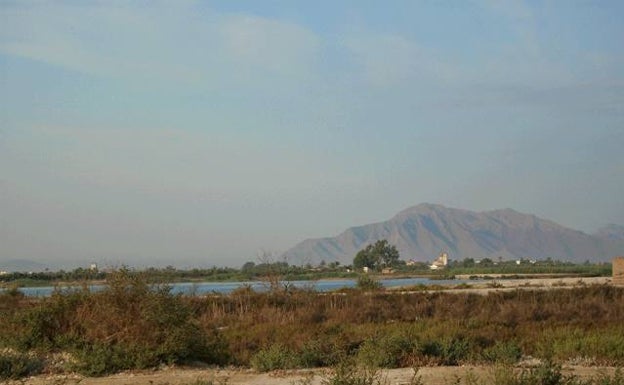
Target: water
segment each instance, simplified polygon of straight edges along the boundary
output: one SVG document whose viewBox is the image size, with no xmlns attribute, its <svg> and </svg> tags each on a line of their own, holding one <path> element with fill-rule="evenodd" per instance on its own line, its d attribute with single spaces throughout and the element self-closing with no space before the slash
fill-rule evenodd
<svg viewBox="0 0 624 385">
<path fill-rule="evenodd" d="M 256 281 L 248 282 L 196 282 L 190 283 L 186 282 L 169 284 L 172 293 L 176 294 L 180 293 L 194 295 L 200 295 L 214 293 L 221 293 L 226 294 L 243 287 L 249 287 L 256 291 L 266 291 L 269 283 Z M 282 282 L 283 285 L 287 285 L 299 288 L 309 288 L 321 292 L 325 292 L 332 291 L 343 288 L 351 288 L 356 286 L 356 280 L 352 279 L 341 279 L 339 280 L 295 281 Z M 392 287 L 421 285 L 457 285 L 469 281 L 461 280 L 433 280 L 426 278 L 399 278 L 395 279 L 387 279 L 379 280 L 384 287 Z M 52 285 L 44 287 L 29 287 L 19 288 L 25 295 L 35 297 L 43 297 L 50 296 L 55 289 Z M 101 285 L 92 285 L 88 287 L 92 291 L 102 290 L 105 286 Z M 61 288 L 61 290 L 80 290 L 81 288 Z"/>
</svg>

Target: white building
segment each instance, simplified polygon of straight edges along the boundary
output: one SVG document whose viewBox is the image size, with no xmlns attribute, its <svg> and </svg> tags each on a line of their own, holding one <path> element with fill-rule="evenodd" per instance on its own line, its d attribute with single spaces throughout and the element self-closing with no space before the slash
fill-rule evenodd
<svg viewBox="0 0 624 385">
<path fill-rule="evenodd" d="M 442 252 L 438 257 L 430 266 L 430 269 L 433 270 L 442 269 L 447 267 L 448 263 L 448 255 L 446 252 Z"/>
</svg>

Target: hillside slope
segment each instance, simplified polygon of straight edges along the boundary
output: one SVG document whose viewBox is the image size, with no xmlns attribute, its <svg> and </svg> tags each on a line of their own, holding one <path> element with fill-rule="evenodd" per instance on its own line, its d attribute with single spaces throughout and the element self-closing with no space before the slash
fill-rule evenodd
<svg viewBox="0 0 624 385">
<path fill-rule="evenodd" d="M 452 259 L 475 258 L 502 258 L 507 259 L 532 258 L 541 259 L 549 257 L 555 259 L 580 262 L 587 260 L 596 261 L 606 261 L 615 255 L 624 253 L 624 243 L 604 236 L 591 235 L 562 226 L 554 222 L 508 209 L 479 212 L 475 212 L 430 204 L 421 204 L 402 211 L 388 221 L 350 228 L 336 237 L 309 239 L 302 242 L 285 252 L 284 256 L 294 263 L 297 261 L 315 263 L 322 260 L 350 263 L 357 252 L 368 244 L 380 239 L 386 239 L 398 248 L 402 259 L 412 259 L 420 261 L 430 261 L 442 251 L 447 251 Z"/>
</svg>

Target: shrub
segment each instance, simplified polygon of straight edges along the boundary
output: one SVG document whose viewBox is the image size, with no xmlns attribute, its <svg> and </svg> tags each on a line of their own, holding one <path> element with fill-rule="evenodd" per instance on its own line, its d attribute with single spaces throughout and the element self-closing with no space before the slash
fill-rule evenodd
<svg viewBox="0 0 624 385">
<path fill-rule="evenodd" d="M 75 349 L 74 354 L 76 361 L 70 368 L 86 376 L 102 376 L 109 373 L 128 369 L 133 367 L 133 359 L 126 350 L 119 346 L 102 344 L 88 344 L 82 350 Z"/>
<path fill-rule="evenodd" d="M 322 380 L 322 385 L 385 385 L 386 381 L 384 381 L 380 371 L 374 368 L 369 368 L 357 366 L 352 360 L 344 360 L 334 367 L 330 375 Z"/>
<path fill-rule="evenodd" d="M 493 372 L 493 385 L 624 385 L 624 377 L 620 368 L 617 369 L 613 376 L 603 373 L 587 379 L 583 379 L 575 375 L 564 375 L 561 370 L 561 366 L 548 361 L 533 369 L 516 371 L 510 366 L 498 366 Z"/>
<path fill-rule="evenodd" d="M 368 291 L 378 290 L 382 288 L 382 287 L 381 283 L 377 280 L 368 275 L 364 274 L 363 274 L 358 277 L 356 284 L 356 287 L 361 290 Z"/>
<path fill-rule="evenodd" d="M 457 338 L 453 337 L 440 340 L 429 340 L 423 343 L 422 354 L 433 358 L 441 364 L 446 365 L 457 365 L 467 360 L 470 353 L 470 345 L 468 341 L 462 338 Z"/>
<path fill-rule="evenodd" d="M 73 346 L 85 361 L 87 372 L 102 374 L 128 368 L 144 368 L 156 366 L 161 363 L 171 364 L 191 360 L 202 360 L 211 363 L 222 363 L 219 358 L 223 349 L 222 344 L 213 332 L 212 339 L 195 321 L 190 307 L 181 295 L 172 295 L 168 286 L 152 288 L 141 278 L 122 271 L 109 282 L 110 287 L 103 291 L 94 294 L 76 310 L 80 333 Z"/>
<path fill-rule="evenodd" d="M 2 352 L 0 355 L 0 380 L 5 380 L 18 379 L 39 373 L 43 366 L 42 360 L 28 354 L 13 352 Z"/>
<path fill-rule="evenodd" d="M 162 364 L 202 361 L 211 364 L 252 365 L 260 370 L 296 367 L 334 366 L 348 358 L 369 367 L 391 367 L 418 364 L 456 364 L 481 362 L 514 363 L 521 353 L 558 362 L 581 357 L 599 365 L 624 365 L 624 327 L 621 322 L 624 311 L 624 288 L 590 285 L 580 289 L 553 289 L 549 291 L 521 291 L 491 293 L 487 296 L 463 293 L 390 293 L 383 291 L 367 292 L 357 289 L 336 293 L 319 293 L 289 288 L 287 292 L 257 293 L 245 288 L 233 294 L 189 297 L 172 294 L 167 286 L 151 286 L 139 275 L 122 270 L 111 277 L 107 288 L 97 292 L 85 290 L 57 292 L 50 297 L 41 299 L 24 298 L 18 294 L 0 294 L 0 346 L 8 346 L 18 351 L 67 353 L 77 360 L 73 368 L 86 374 L 99 375 L 125 369 L 153 367 Z"/>
<path fill-rule="evenodd" d="M 311 339 L 304 342 L 298 353 L 297 358 L 298 366 L 307 368 L 332 366 L 336 364 L 346 355 L 343 347 L 337 346 L 335 341 L 332 342 L 330 338 L 323 337 L 319 339 Z"/>
<path fill-rule="evenodd" d="M 274 344 L 268 348 L 259 350 L 252 358 L 251 363 L 252 367 L 258 371 L 263 372 L 271 371 L 279 369 L 287 369 L 295 366 L 294 357 L 292 351 L 280 344 Z"/>
<path fill-rule="evenodd" d="M 25 295 L 19 290 L 17 286 L 12 286 L 5 290 L 0 289 L 0 313 L 11 313 L 20 308 L 20 303 L 25 300 Z"/>
<path fill-rule="evenodd" d="M 369 367 L 384 368 L 394 368 L 406 365 L 418 352 L 418 343 L 414 338 L 406 333 L 390 333 L 387 332 L 366 340 L 360 347 L 357 357 L 359 362 L 364 365 Z"/>
<path fill-rule="evenodd" d="M 443 342 L 442 359 L 444 365 L 458 365 L 463 361 L 467 359 L 471 351 L 469 342 L 467 340 L 459 338 L 453 338 Z"/>
<path fill-rule="evenodd" d="M 44 350 L 67 351 L 73 353 L 78 361 L 74 369 L 88 375 L 101 375 L 125 369 L 154 367 L 162 363 L 171 364 L 193 359 L 213 363 L 224 363 L 223 359 L 227 358 L 223 344 L 215 330 L 212 334 L 199 327 L 188 301 L 183 296 L 171 294 L 168 286 L 152 287 L 139 275 L 123 270 L 110 275 L 107 287 L 101 291 L 91 293 L 87 289 L 77 292 L 56 292 L 50 297 L 42 300 L 35 306 L 21 312 L 15 319 L 14 326 L 16 330 L 11 344 L 20 350 Z"/>
<path fill-rule="evenodd" d="M 607 374 L 603 373 L 599 374 L 595 381 L 596 381 L 596 385 L 624 385 L 624 373 L 621 368 L 617 368 L 613 376 L 612 377 Z"/>
<path fill-rule="evenodd" d="M 483 358 L 487 361 L 492 363 L 503 364 L 512 364 L 518 361 L 522 356 L 522 352 L 519 346 L 515 342 L 511 341 L 503 341 L 505 342 L 500 342 L 491 347 L 484 350 L 483 354 Z"/>
<path fill-rule="evenodd" d="M 357 331 L 349 327 L 343 327 L 339 325 L 335 325 L 330 327 L 325 326 L 306 336 L 299 336 L 305 339 L 297 353 L 298 354 L 297 361 L 299 366 L 304 367 L 332 367 L 343 361 L 346 357 L 350 357 L 355 355 L 361 344 L 362 340 Z"/>
<path fill-rule="evenodd" d="M 610 385 L 611 377 L 605 375 L 598 378 L 592 378 L 584 380 L 574 375 L 564 375 L 561 370 L 561 366 L 548 361 L 535 368 L 522 370 L 518 372 L 514 371 L 512 367 L 508 366 L 502 366 L 497 368 L 494 373 L 494 385 L 602 385 L 604 381 Z"/>
<path fill-rule="evenodd" d="M 29 350 L 34 349 L 43 350 L 47 350 L 55 348 L 59 339 L 65 334 L 70 334 L 76 332 L 74 323 L 75 319 L 75 310 L 84 300 L 88 293 L 82 292 L 63 292 L 56 290 L 52 296 L 41 301 L 36 306 L 25 309 L 15 315 L 15 330 L 10 339 L 10 344 L 21 350 Z"/>
</svg>

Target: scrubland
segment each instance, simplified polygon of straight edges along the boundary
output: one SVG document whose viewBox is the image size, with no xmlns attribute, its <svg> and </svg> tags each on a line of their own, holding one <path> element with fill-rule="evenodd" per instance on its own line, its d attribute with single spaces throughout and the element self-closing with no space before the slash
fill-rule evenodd
<svg viewBox="0 0 624 385">
<path fill-rule="evenodd" d="M 253 368 L 255 372 L 308 368 L 333 368 L 332 372 L 321 380 L 303 378 L 297 381 L 323 381 L 329 384 L 382 384 L 378 369 L 471 365 L 485 365 L 497 368 L 499 379 L 505 376 L 507 384 L 622 384 L 620 372 L 588 380 L 561 375 L 561 365 L 620 367 L 624 365 L 624 289 L 605 284 L 540 290 L 493 291 L 485 295 L 458 291 L 451 293 L 425 290 L 401 293 L 379 289 L 374 285 L 327 294 L 276 285 L 262 294 L 245 287 L 228 295 L 186 296 L 172 294 L 167 286 L 150 286 L 142 275 L 122 270 L 110 276 L 107 289 L 95 293 L 85 289 L 68 292 L 59 291 L 47 298 L 35 299 L 25 297 L 14 289 L 0 295 L 0 379 L 15 379 L 37 374 L 76 373 L 89 377 L 102 376 L 122 371 L 155 368 L 171 365 Z M 537 367 L 518 372 L 514 367 L 533 362 Z M 469 377 L 457 378 L 458 383 L 480 383 Z M 551 383 L 538 380 L 538 376 L 552 376 Z M 418 384 L 418 376 L 409 380 Z"/>
</svg>

